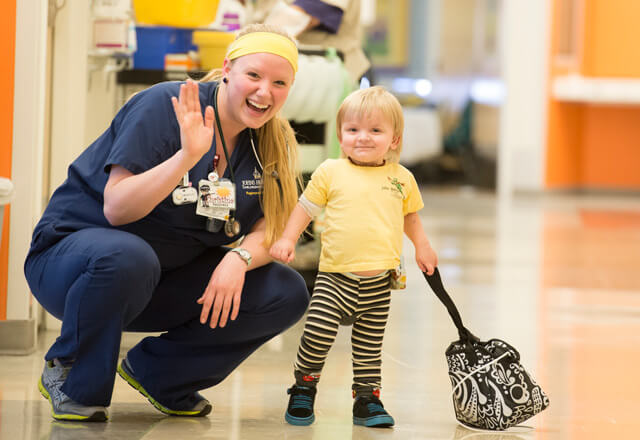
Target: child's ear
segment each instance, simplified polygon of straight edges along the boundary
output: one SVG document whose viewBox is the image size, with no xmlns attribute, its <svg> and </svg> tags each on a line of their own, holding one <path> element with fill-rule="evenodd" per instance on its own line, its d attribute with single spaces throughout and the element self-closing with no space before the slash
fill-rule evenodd
<svg viewBox="0 0 640 440">
<path fill-rule="evenodd" d="M 395 150 L 398 146 L 401 140 L 401 136 L 397 136 L 399 137 L 394 137 L 392 140 L 390 147 L 391 150 Z"/>
</svg>

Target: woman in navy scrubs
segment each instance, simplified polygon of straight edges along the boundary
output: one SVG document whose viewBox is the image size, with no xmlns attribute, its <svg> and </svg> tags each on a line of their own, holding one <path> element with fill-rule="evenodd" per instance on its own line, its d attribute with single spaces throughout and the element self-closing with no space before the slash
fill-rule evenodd
<svg viewBox="0 0 640 440">
<path fill-rule="evenodd" d="M 198 391 L 218 384 L 258 347 L 299 320 L 309 303 L 304 280 L 287 266 L 272 263 L 267 250 L 280 234 L 296 200 L 296 142 L 288 123 L 278 117 L 298 69 L 295 43 L 276 28 L 254 24 L 240 33 L 228 50 L 222 70 L 211 73 L 200 82 L 163 82 L 133 96 L 116 115 L 109 128 L 70 165 L 67 180 L 56 190 L 34 232 L 31 248 L 25 263 L 25 273 L 32 292 L 45 309 L 63 321 L 60 335 L 47 353 L 39 390 L 51 402 L 54 419 L 107 421 L 116 371 L 163 413 L 181 416 L 205 416 L 212 406 Z M 147 337 L 132 348 L 118 366 L 121 331 L 164 332 L 159 336 Z M 206 205 L 203 185 L 211 187 L 227 180 L 221 205 Z M 235 210 L 225 205 L 235 193 Z M 240 247 L 229 247 L 243 237 Z"/>
</svg>

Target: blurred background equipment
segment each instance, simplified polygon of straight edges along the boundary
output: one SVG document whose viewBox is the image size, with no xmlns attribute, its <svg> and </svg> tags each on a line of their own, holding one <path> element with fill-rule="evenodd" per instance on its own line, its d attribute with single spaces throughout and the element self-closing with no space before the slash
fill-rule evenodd
<svg viewBox="0 0 640 440">
<path fill-rule="evenodd" d="M 204 27 L 215 21 L 219 0 L 133 0 L 136 22 L 140 24 L 168 26 L 188 28 Z"/>
<path fill-rule="evenodd" d="M 193 44 L 197 46 L 200 62 L 200 68 L 205 71 L 208 71 L 222 66 L 228 45 L 234 40 L 235 36 L 233 33 L 229 32 L 210 30 L 198 30 L 193 32 Z"/>
<path fill-rule="evenodd" d="M 361 9 L 362 0 L 242 0 L 247 10 L 246 23 L 260 22 L 275 25 L 286 28 L 299 42 L 301 46 L 318 47 L 322 49 L 333 48 L 342 53 L 345 66 L 354 82 L 358 82 L 371 65 L 363 50 L 363 27 Z"/>
<path fill-rule="evenodd" d="M 165 59 L 168 56 L 181 54 L 186 55 L 198 49 L 192 42 L 193 30 L 188 28 L 181 28 L 169 26 L 140 26 L 136 26 L 137 45 L 137 49 L 133 57 L 133 69 L 161 70 L 166 70 Z M 185 67 L 182 71 L 197 70 L 197 64 L 191 68 Z"/>
<path fill-rule="evenodd" d="M 2 236 L 1 232 L 3 223 L 5 205 L 8 205 L 13 199 L 15 191 L 11 180 L 6 178 L 0 177 L 0 246 L 2 242 Z"/>
</svg>

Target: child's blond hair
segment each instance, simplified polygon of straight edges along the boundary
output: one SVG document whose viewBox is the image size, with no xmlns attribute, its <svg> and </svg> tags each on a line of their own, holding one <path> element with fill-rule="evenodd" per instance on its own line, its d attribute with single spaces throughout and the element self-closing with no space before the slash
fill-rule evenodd
<svg viewBox="0 0 640 440">
<path fill-rule="evenodd" d="M 348 117 L 364 118 L 370 117 L 373 112 L 380 112 L 381 116 L 390 120 L 393 130 L 393 137 L 398 139 L 397 148 L 394 150 L 390 149 L 385 156 L 385 159 L 390 162 L 398 162 L 402 147 L 402 138 L 404 126 L 404 119 L 401 105 L 395 96 L 380 86 L 374 86 L 369 88 L 357 90 L 348 95 L 344 100 L 338 110 L 336 121 L 337 123 L 336 128 L 339 139 L 341 136 L 341 128 L 344 120 Z"/>
</svg>

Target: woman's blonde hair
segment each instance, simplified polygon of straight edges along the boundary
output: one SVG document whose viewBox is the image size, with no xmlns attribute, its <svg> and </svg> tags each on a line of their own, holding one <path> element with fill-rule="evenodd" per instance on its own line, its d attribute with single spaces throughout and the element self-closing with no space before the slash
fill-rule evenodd
<svg viewBox="0 0 640 440">
<path fill-rule="evenodd" d="M 404 119 L 401 105 L 395 96 L 380 86 L 374 86 L 369 88 L 357 90 L 348 95 L 344 100 L 338 110 L 336 121 L 337 123 L 336 128 L 338 136 L 341 137 L 341 128 L 344 120 L 348 117 L 354 117 L 358 119 L 370 117 L 372 113 L 377 112 L 392 123 L 393 137 L 398 139 L 397 149 L 387 151 L 385 159 L 390 162 L 398 162 L 402 147 L 402 138 L 404 126 Z"/>
<path fill-rule="evenodd" d="M 295 134 L 288 121 L 278 114 L 256 130 L 258 142 L 257 148 L 260 161 L 263 165 L 263 188 L 260 198 L 266 223 L 264 246 L 269 247 L 281 236 L 289 216 L 297 202 L 300 179 L 298 161 L 298 145 Z M 285 36 L 293 41 L 287 33 L 277 27 L 263 24 L 253 24 L 245 27 L 237 34 L 236 39 L 243 35 L 254 32 L 272 32 Z M 221 81 L 223 74 L 221 69 L 215 69 L 206 74 L 200 81 Z"/>
</svg>

